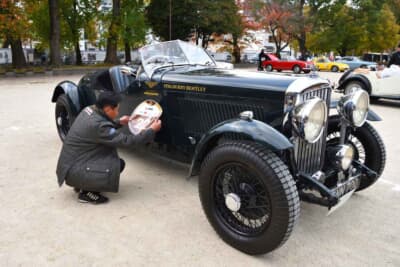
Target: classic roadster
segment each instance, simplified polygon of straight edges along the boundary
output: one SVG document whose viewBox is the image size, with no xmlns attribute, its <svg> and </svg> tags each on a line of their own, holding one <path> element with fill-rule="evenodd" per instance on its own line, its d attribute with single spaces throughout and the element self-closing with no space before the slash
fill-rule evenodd
<svg viewBox="0 0 400 267">
<path fill-rule="evenodd" d="M 265 71 L 272 72 L 273 70 L 277 70 L 279 72 L 283 70 L 288 70 L 292 71 L 297 74 L 302 72 L 303 71 L 305 73 L 309 73 L 313 68 L 314 70 L 314 66 L 313 62 L 307 62 L 294 59 L 288 59 L 290 58 L 283 59 L 279 59 L 276 55 L 269 53 L 270 54 L 265 54 L 261 63 L 262 66 Z"/>
<path fill-rule="evenodd" d="M 338 88 L 337 86 L 338 91 L 343 92 L 346 94 L 359 89 L 365 90 L 373 99 L 383 98 L 392 99 L 400 99 L 400 75 L 395 75 L 388 77 L 380 78 L 376 75 L 376 71 L 373 71 L 366 69 L 355 70 L 349 71 L 343 74 L 339 81 Z"/>
<path fill-rule="evenodd" d="M 157 101 L 163 107 L 163 127 L 150 148 L 190 164 L 189 176 L 198 175 L 199 194 L 203 209 L 210 223 L 223 240 L 232 246 L 248 254 L 261 254 L 269 252 L 284 244 L 292 232 L 300 214 L 300 199 L 334 209 L 344 202 L 355 191 L 363 190 L 374 184 L 382 173 L 385 165 L 385 148 L 380 136 L 367 120 L 376 121 L 380 118 L 369 109 L 369 99 L 364 90 L 358 90 L 342 97 L 338 103 L 331 101 L 331 85 L 321 78 L 285 76 L 263 73 L 218 69 L 212 58 L 203 49 L 182 41 L 172 41 L 146 46 L 141 49 L 141 67 L 114 66 L 107 70 L 84 76 L 77 85 L 69 81 L 63 81 L 55 88 L 52 100 L 55 104 L 55 119 L 59 135 L 63 140 L 78 113 L 85 107 L 94 103 L 100 91 L 113 90 L 124 96 L 120 108 L 122 114 L 130 114 L 135 107 L 144 100 L 151 99 Z M 339 115 L 330 115 L 330 108 L 337 107 Z"/>
<path fill-rule="evenodd" d="M 334 61 L 331 61 L 325 57 L 319 57 L 321 58 L 316 58 L 314 59 L 314 63 L 318 71 L 325 70 L 329 71 L 336 72 L 340 71 L 343 72 L 349 69 L 349 67 L 347 64 Z"/>
</svg>

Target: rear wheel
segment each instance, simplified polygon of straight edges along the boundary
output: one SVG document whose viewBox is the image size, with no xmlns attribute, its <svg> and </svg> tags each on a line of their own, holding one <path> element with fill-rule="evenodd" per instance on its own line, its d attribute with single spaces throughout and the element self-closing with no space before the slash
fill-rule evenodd
<svg viewBox="0 0 400 267">
<path fill-rule="evenodd" d="M 64 93 L 57 98 L 55 109 L 55 118 L 57 129 L 60 138 L 64 143 L 64 141 L 69 130 L 75 118 L 75 116 L 73 115 L 71 107 L 67 97 Z"/>
<path fill-rule="evenodd" d="M 269 65 L 266 65 L 265 70 L 269 72 L 272 72 L 273 70 L 273 68 L 271 64 L 267 64 Z"/>
<path fill-rule="evenodd" d="M 273 153 L 262 146 L 254 143 L 237 141 L 224 143 L 218 146 L 208 154 L 202 164 L 199 180 L 199 193 L 203 209 L 210 223 L 222 239 L 229 244 L 239 250 L 249 254 L 263 254 L 271 251 L 282 245 L 289 237 L 298 218 L 300 210 L 299 197 L 295 183 L 286 165 Z"/>
<path fill-rule="evenodd" d="M 293 68 L 293 72 L 297 74 L 301 72 L 301 67 L 299 65 L 295 65 Z"/>
</svg>

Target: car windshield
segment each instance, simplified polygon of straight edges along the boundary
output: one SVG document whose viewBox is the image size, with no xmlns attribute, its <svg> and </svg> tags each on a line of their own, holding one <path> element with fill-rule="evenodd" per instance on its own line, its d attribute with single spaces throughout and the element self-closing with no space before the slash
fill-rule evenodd
<svg viewBox="0 0 400 267">
<path fill-rule="evenodd" d="M 177 65 L 202 65 L 207 66 L 216 67 L 214 60 L 201 48 L 196 46 L 179 40 L 175 40 L 146 46 L 140 49 L 140 54 L 143 67 L 146 73 L 151 77 L 154 72 L 161 67 Z"/>
</svg>

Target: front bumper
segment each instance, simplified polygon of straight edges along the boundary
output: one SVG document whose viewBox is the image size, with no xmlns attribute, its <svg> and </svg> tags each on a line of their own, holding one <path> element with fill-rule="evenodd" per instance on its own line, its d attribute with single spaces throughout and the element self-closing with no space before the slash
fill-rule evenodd
<svg viewBox="0 0 400 267">
<path fill-rule="evenodd" d="M 361 180 L 365 175 L 367 178 L 374 179 L 378 174 L 359 162 L 353 161 L 353 166 L 346 176 L 342 173 L 336 173 L 333 175 L 342 175 L 342 180 L 333 187 L 327 187 L 323 182 L 324 179 L 321 179 L 321 175 L 313 175 L 299 174 L 299 180 L 304 187 L 299 189 L 300 198 L 304 201 L 328 207 L 329 209 L 333 208 L 348 198 L 351 193 L 357 190 L 361 182 Z"/>
</svg>

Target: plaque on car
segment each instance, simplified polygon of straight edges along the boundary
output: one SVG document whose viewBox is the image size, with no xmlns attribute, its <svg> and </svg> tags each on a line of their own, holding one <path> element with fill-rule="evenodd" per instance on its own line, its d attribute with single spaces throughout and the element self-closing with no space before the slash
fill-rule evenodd
<svg viewBox="0 0 400 267">
<path fill-rule="evenodd" d="M 143 130 L 149 128 L 151 124 L 155 121 L 159 119 L 162 113 L 162 109 L 160 105 L 156 101 L 152 100 L 145 100 L 136 107 L 131 116 L 131 119 L 128 124 L 130 130 L 132 134 L 137 135 Z"/>
</svg>

